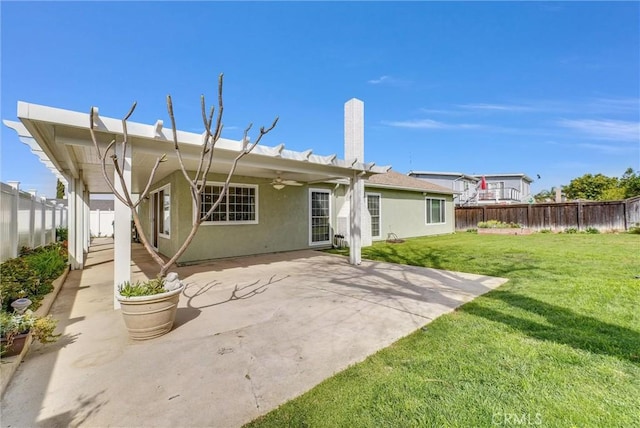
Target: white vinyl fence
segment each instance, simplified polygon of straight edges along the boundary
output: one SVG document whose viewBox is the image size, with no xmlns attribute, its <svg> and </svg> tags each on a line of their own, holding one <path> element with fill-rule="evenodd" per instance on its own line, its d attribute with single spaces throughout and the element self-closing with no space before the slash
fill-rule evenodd
<svg viewBox="0 0 640 428">
<path fill-rule="evenodd" d="M 115 218 L 114 211 L 110 210 L 90 210 L 90 231 L 91 237 L 100 237 L 113 236 L 114 230 L 113 224 Z"/>
<path fill-rule="evenodd" d="M 66 207 L 53 201 L 48 201 L 43 197 L 38 197 L 35 192 L 32 193 L 21 191 L 17 182 L 0 183 L 0 203 L 1 219 L 0 230 L 2 237 L 0 241 L 0 262 L 17 256 L 20 248 L 24 246 L 32 248 L 45 245 L 55 241 L 56 237 L 56 227 L 67 227 L 68 216 Z"/>
</svg>

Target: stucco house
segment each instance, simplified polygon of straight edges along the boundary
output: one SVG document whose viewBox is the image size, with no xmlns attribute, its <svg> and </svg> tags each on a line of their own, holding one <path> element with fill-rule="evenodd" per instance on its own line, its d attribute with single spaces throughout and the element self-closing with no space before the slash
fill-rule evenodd
<svg viewBox="0 0 640 428">
<path fill-rule="evenodd" d="M 343 236 L 350 249 L 350 263 L 360 264 L 360 247 L 385 238 L 391 233 L 401 238 L 454 232 L 453 192 L 448 188 L 404 175 L 364 161 L 364 106 L 361 100 L 353 99 L 345 103 L 345 157 L 316 155 L 310 150 L 299 152 L 285 149 L 284 144 L 273 147 L 260 145 L 242 159 L 232 179 L 228 194 L 219 207 L 200 228 L 192 243 L 178 262 L 192 262 L 228 257 L 314 248 L 327 248 L 335 243 L 335 235 Z M 89 133 L 89 114 L 19 102 L 17 116 L 21 122 L 4 120 L 5 125 L 15 130 L 22 141 L 49 160 L 53 169 L 64 176 L 69 194 L 69 251 L 72 268 L 83 269 L 83 256 L 89 245 L 89 202 L 91 194 L 109 193 Z M 138 211 L 152 243 L 159 253 L 172 257 L 186 236 L 194 218 L 194 208 L 188 187 L 175 158 L 170 155 L 157 174 L 149 195 L 139 206 Z M 162 120 L 152 124 L 128 122 L 129 150 L 124 154 L 126 183 L 133 193 L 142 193 L 156 158 L 163 153 L 173 154 L 172 130 L 163 127 Z M 130 279 L 131 210 L 116 199 L 114 210 L 114 286 Z M 220 139 L 216 145 L 215 160 L 203 197 L 203 210 L 217 197 L 229 166 L 243 145 L 241 141 Z M 202 134 L 178 131 L 178 143 L 188 170 L 196 171 Z M 122 141 L 123 131 L 121 119 L 98 116 L 95 130 L 103 149 L 113 140 Z M 114 176 L 113 166 L 108 166 L 108 175 Z"/>
<path fill-rule="evenodd" d="M 531 191 L 530 186 L 533 181 L 530 177 L 522 173 L 492 174 L 468 174 L 457 172 L 419 171 L 411 171 L 408 175 L 416 178 L 425 180 L 455 191 L 454 201 L 455 205 L 481 205 L 527 203 L 531 201 Z M 484 176 L 485 188 L 481 184 Z"/>
</svg>

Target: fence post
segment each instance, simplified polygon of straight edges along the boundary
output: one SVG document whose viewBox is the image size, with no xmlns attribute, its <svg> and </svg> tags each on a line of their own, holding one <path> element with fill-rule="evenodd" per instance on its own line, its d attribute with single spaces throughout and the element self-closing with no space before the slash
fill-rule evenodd
<svg viewBox="0 0 640 428">
<path fill-rule="evenodd" d="M 41 222 L 40 241 L 40 245 L 42 246 L 46 245 L 46 199 L 45 195 L 40 197 L 41 213 Z"/>
<path fill-rule="evenodd" d="M 579 231 L 582 230 L 583 207 L 581 201 L 578 201 L 577 212 L 577 228 Z"/>
<path fill-rule="evenodd" d="M 19 204 L 19 186 L 20 182 L 16 181 L 8 181 L 7 184 L 12 187 L 13 191 L 11 201 L 11 207 L 10 205 L 11 212 L 10 216 L 11 220 L 10 230 L 8 239 L 12 242 L 11 248 L 11 252 L 9 255 L 10 258 L 14 258 L 18 256 L 18 226 Z"/>
<path fill-rule="evenodd" d="M 52 204 L 51 210 L 52 214 L 51 222 L 53 230 L 52 233 L 52 242 L 56 242 L 57 240 L 57 210 L 57 202 L 52 202 L 53 206 Z"/>
<path fill-rule="evenodd" d="M 30 201 L 29 224 L 29 247 L 34 249 L 35 245 L 35 239 L 34 235 L 35 231 L 35 202 L 37 191 L 32 189 L 27 192 L 31 195 Z"/>
</svg>

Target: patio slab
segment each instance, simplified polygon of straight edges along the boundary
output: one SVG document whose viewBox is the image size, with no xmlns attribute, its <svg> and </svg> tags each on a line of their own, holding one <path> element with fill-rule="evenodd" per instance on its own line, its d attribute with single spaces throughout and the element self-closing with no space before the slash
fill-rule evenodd
<svg viewBox="0 0 640 428">
<path fill-rule="evenodd" d="M 119 311 L 112 310 L 113 253 L 111 240 L 95 239 L 83 271 L 71 271 L 51 311 L 64 337 L 54 344 L 33 346 L 14 376 L 2 400 L 2 427 L 71 426 L 237 427 L 312 388 L 326 378 L 361 360 L 462 304 L 504 283 L 506 279 L 367 261 L 358 266 L 350 266 L 345 258 L 312 251 L 301 251 L 222 260 L 175 269 L 188 285 L 180 302 L 174 329 L 167 335 L 148 341 L 136 342 L 129 340 Z M 153 263 L 138 244 L 133 246 L 132 279 L 154 275 Z"/>
</svg>

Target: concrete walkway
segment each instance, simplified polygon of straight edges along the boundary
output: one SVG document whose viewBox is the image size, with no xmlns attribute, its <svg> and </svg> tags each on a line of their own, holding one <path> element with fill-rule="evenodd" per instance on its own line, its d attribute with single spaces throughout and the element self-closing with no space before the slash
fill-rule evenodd
<svg viewBox="0 0 640 428">
<path fill-rule="evenodd" d="M 63 335 L 58 342 L 44 346 L 35 343 L 16 373 L 3 397 L 1 424 L 6 427 L 57 427 L 78 426 L 237 427 L 314 387 L 324 379 L 379 350 L 461 304 L 504 283 L 505 279 L 366 261 L 360 266 L 350 266 L 345 258 L 312 251 L 304 251 L 230 259 L 176 269 L 188 285 L 181 299 L 175 327 L 169 334 L 149 341 L 136 342 L 129 340 L 120 312 L 112 309 L 113 246 L 110 240 L 95 238 L 84 271 L 72 271 L 51 310 Z M 133 279 L 153 276 L 157 270 L 140 245 L 133 245 Z"/>
</svg>

